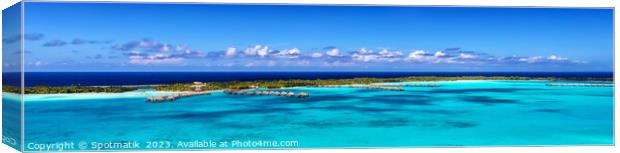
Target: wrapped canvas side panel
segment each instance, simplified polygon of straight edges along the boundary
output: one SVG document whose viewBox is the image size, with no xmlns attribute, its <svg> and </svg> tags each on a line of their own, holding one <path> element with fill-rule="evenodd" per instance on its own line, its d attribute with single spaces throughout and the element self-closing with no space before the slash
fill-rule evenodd
<svg viewBox="0 0 620 153">
<path fill-rule="evenodd" d="M 22 33 L 22 3 L 18 3 L 2 11 L 2 32 L 2 97 L 2 142 L 18 150 L 21 150 L 22 132 L 22 120 L 23 86 L 22 81 L 23 75 L 22 70 L 22 60 L 23 52 L 22 47 L 24 35 Z"/>
</svg>

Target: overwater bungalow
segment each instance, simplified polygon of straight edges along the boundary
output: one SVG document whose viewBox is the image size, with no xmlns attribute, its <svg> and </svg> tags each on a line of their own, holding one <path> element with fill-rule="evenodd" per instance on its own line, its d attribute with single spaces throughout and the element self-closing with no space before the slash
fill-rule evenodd
<svg viewBox="0 0 620 153">
<path fill-rule="evenodd" d="M 309 96 L 310 95 L 306 92 L 300 92 L 297 97 L 300 98 L 305 98 Z"/>
<path fill-rule="evenodd" d="M 226 94 L 235 95 L 242 95 L 261 96 L 279 96 L 294 97 L 303 98 L 308 97 L 308 93 L 304 92 L 299 93 L 296 97 L 296 95 L 295 92 L 291 91 L 243 91 L 236 89 L 228 89 L 224 90 L 225 95 Z"/>
</svg>

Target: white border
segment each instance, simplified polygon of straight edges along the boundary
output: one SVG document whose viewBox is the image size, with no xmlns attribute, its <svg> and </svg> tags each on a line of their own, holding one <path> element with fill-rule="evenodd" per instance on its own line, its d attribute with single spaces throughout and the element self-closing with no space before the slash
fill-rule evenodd
<svg viewBox="0 0 620 153">
<path fill-rule="evenodd" d="M 223 0 L 123 0 L 122 2 L 145 3 L 167 3 L 171 2 L 178 3 L 240 3 L 265 4 L 285 4 L 289 3 L 300 4 L 308 4 L 355 5 L 406 5 L 461 6 L 489 6 L 512 7 L 607 7 L 611 7 L 615 8 L 618 2 L 614 0 L 339 0 L 341 1 L 333 0 L 233 0 L 229 1 Z M 571 146 L 569 147 L 482 147 L 478 148 L 474 147 L 460 148 L 431 148 L 391 149 L 318 149 L 296 150 L 233 150 L 211 151 L 147 151 L 155 153 L 184 152 L 188 153 L 207 152 L 246 153 L 251 152 L 297 152 L 301 153 L 346 152 L 358 152 L 362 153 L 375 152 L 384 152 L 388 153 L 397 152 L 420 152 L 443 153 L 463 152 L 492 153 L 540 152 L 549 153 L 583 153 L 616 152 L 620 151 L 617 146 Z M 52 0 L 58 2 L 119 2 L 119 0 Z M 0 7 L 4 9 L 20 1 L 21 0 L 0 0 Z M 0 147 L 0 152 L 7 153 L 19 152 L 3 144 Z M 614 113 L 614 123 L 618 123 L 618 114 Z M 618 21 L 617 11 L 614 11 L 614 20 Z M 614 71 L 618 73 L 617 64 L 614 61 Z M 616 31 L 614 30 L 614 44 L 618 44 L 618 40 L 615 39 Z M 615 142 L 618 142 L 618 134 L 614 133 Z M 614 94 L 614 102 L 619 95 L 616 91 Z M 27 0 L 30 1 L 50 1 L 48 0 Z M 618 111 L 618 105 L 614 105 L 614 109 Z M 614 22 L 615 30 L 619 26 Z M 619 80 L 620 77 L 615 76 L 614 80 Z M 620 55 L 614 54 L 616 60 Z M 615 126 L 614 132 L 618 130 L 618 126 Z M 91 152 L 82 152 L 85 153 L 93 153 Z M 128 153 L 136 153 L 134 152 L 125 152 Z"/>
</svg>

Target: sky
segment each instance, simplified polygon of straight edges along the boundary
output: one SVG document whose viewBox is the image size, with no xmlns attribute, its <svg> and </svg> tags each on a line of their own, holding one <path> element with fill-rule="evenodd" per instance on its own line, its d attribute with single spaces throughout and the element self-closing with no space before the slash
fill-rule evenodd
<svg viewBox="0 0 620 153">
<path fill-rule="evenodd" d="M 14 5 L 2 10 L 2 31 L 3 37 L 2 54 L 2 58 L 3 72 L 20 72 L 22 67 L 21 67 L 21 57 L 20 52 L 21 46 L 19 34 L 21 33 L 21 26 L 20 22 L 21 16 L 21 5 Z M 3 79 L 3 83 L 7 83 L 8 79 Z"/>
<path fill-rule="evenodd" d="M 553 8 L 494 8 L 452 7 L 338 6 L 186 4 L 143 4 L 26 2 L 25 7 L 25 71 L 423 71 L 427 72 L 502 71 L 551 72 L 572 71 L 613 71 L 613 9 Z M 3 43 L 9 42 L 3 37 Z"/>
</svg>

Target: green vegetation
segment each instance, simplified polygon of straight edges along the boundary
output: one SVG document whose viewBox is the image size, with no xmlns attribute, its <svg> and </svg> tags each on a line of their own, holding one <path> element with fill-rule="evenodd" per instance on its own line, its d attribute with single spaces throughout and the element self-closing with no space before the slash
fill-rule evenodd
<svg viewBox="0 0 620 153">
<path fill-rule="evenodd" d="M 271 89 L 276 88 L 307 86 L 346 85 L 353 84 L 385 83 L 392 82 L 434 81 L 446 81 L 469 80 L 527 80 L 576 81 L 613 81 L 613 78 L 568 77 L 564 78 L 554 77 L 527 77 L 505 76 L 495 76 L 491 77 L 477 76 L 446 77 L 430 76 L 413 76 L 411 77 L 387 78 L 365 78 L 337 79 L 297 80 L 267 80 L 245 81 L 215 82 L 208 82 L 201 84 L 201 90 L 208 90 L 235 89 L 247 89 L 256 87 L 261 88 L 267 88 Z M 43 94 L 66 93 L 78 93 L 101 92 L 116 93 L 130 91 L 142 88 L 153 88 L 159 91 L 192 91 L 196 89 L 191 83 L 179 83 L 170 85 L 156 86 L 134 87 L 111 86 L 107 87 L 75 86 L 54 87 L 42 86 L 29 87 L 25 88 L 24 93 L 29 94 Z M 3 85 L 3 91 L 6 92 L 19 93 L 20 89 L 15 87 Z"/>
<path fill-rule="evenodd" d="M 3 92 L 14 93 L 21 93 L 21 90 L 18 88 L 13 86 L 3 85 L 2 86 L 2 90 Z"/>
<path fill-rule="evenodd" d="M 195 89 L 191 87 L 191 84 L 182 84 L 178 83 L 176 84 L 172 84 L 164 86 L 155 86 L 154 89 L 160 91 L 191 91 Z"/>
<path fill-rule="evenodd" d="M 117 86 L 103 87 L 81 86 L 67 86 L 59 87 L 39 86 L 33 87 L 27 87 L 23 90 L 25 94 L 45 94 L 68 93 L 117 93 L 131 91 L 138 89 L 138 87 L 123 87 Z M 3 92 L 20 93 L 20 89 L 16 87 L 3 85 Z"/>
<path fill-rule="evenodd" d="M 362 84 L 396 82 L 432 81 L 446 81 L 469 80 L 543 80 L 560 81 L 564 80 L 571 81 L 613 81 L 613 78 L 588 78 L 584 77 L 580 78 L 575 77 L 571 78 L 543 77 L 530 77 L 498 76 L 489 77 L 479 76 L 446 77 L 428 76 L 415 76 L 411 77 L 387 78 L 363 78 L 341 79 L 329 79 L 321 80 L 323 79 L 311 80 L 267 80 L 247 81 L 239 82 L 241 81 L 223 82 L 209 82 L 204 84 L 202 90 L 238 89 L 247 89 L 255 87 L 272 89 L 277 88 L 295 87 L 304 86 L 316 86 L 337 85 Z M 195 89 L 190 86 L 193 84 L 173 84 L 171 85 L 161 86 L 155 87 L 156 90 L 163 91 L 190 91 Z"/>
</svg>

